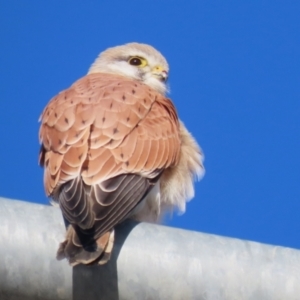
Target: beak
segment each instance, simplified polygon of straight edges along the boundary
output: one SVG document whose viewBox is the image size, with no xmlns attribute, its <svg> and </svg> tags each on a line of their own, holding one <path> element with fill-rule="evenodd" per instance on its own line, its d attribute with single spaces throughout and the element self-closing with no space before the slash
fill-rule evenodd
<svg viewBox="0 0 300 300">
<path fill-rule="evenodd" d="M 158 79 L 162 81 L 166 81 L 168 77 L 168 73 L 162 66 L 158 65 L 159 66 L 155 66 L 152 70 L 152 75 L 155 75 L 153 76 L 158 77 Z"/>
</svg>

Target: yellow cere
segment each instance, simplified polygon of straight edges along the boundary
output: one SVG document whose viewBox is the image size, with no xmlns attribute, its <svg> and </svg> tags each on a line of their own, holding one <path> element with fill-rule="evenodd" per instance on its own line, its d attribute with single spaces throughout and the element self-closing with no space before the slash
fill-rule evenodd
<svg viewBox="0 0 300 300">
<path fill-rule="evenodd" d="M 153 71 L 157 72 L 161 72 L 165 70 L 164 69 L 162 66 L 158 65 L 159 66 L 155 66 L 153 69 Z"/>
</svg>

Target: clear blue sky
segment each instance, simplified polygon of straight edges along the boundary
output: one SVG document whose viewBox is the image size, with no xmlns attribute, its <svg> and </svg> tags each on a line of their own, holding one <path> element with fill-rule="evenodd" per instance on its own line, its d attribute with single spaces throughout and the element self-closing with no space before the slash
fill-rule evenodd
<svg viewBox="0 0 300 300">
<path fill-rule="evenodd" d="M 186 213 L 166 223 L 172 226 L 285 246 L 300 248 L 300 41 L 300 1 L 195 1 L 144 0 L 116 1 L 112 0 L 94 1 L 11 1 L 0 1 L 0 39 L 1 43 L 0 68 L 1 83 L 0 118 L 1 129 L 0 162 L 0 196 L 47 204 L 48 200 L 44 194 L 42 183 L 42 171 L 37 164 L 38 150 L 38 117 L 50 98 L 86 73 L 89 66 L 100 52 L 108 47 L 134 41 L 151 44 L 161 51 L 168 59 L 171 69 L 170 75 L 171 97 L 176 104 L 180 117 L 199 142 L 205 154 L 206 175 L 202 181 L 196 184 L 196 197 L 188 204 Z"/>
</svg>

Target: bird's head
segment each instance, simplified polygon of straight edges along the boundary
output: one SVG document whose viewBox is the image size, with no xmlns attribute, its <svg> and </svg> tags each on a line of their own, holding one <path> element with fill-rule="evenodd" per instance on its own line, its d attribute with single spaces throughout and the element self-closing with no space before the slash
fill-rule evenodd
<svg viewBox="0 0 300 300">
<path fill-rule="evenodd" d="M 167 80 L 169 68 L 166 59 L 156 49 L 149 45 L 136 43 L 131 43 L 120 46 L 110 48 L 101 53 L 90 68 L 88 74 L 95 73 L 107 73 L 121 75 L 136 80 L 141 81 L 160 93 L 164 95 L 167 91 L 166 79 Z"/>
</svg>

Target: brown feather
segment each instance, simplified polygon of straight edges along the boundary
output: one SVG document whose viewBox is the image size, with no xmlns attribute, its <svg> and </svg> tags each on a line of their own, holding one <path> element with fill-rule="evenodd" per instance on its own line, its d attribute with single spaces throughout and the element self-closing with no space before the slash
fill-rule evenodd
<svg viewBox="0 0 300 300">
<path fill-rule="evenodd" d="M 62 92 L 51 100 L 43 112 L 41 118 L 40 139 L 43 146 L 40 157 L 40 163 L 45 169 L 44 184 L 47 195 L 54 197 L 59 203 L 65 218 L 73 225 L 69 229 L 66 242 L 61 244 L 58 257 L 67 257 L 72 264 L 79 262 L 88 263 L 99 257 L 112 239 L 109 234 L 115 225 L 127 217 L 154 185 L 163 170 L 176 165 L 179 159 L 181 142 L 179 134 L 179 123 L 175 109 L 171 101 L 142 83 L 116 75 L 96 73 L 85 76 L 77 81 L 67 90 Z M 97 253 L 96 258 L 94 254 L 89 257 L 88 251 L 82 249 L 88 245 L 94 245 Z M 107 191 L 108 186 L 114 185 L 115 189 Z"/>
</svg>

